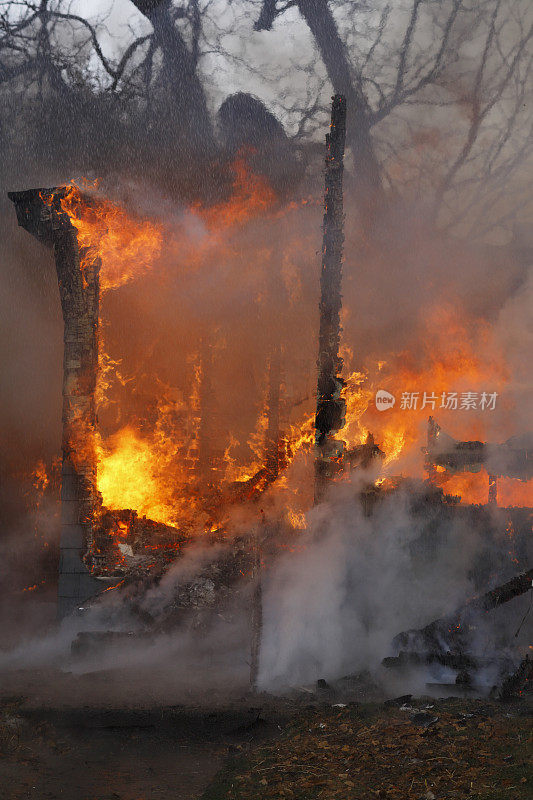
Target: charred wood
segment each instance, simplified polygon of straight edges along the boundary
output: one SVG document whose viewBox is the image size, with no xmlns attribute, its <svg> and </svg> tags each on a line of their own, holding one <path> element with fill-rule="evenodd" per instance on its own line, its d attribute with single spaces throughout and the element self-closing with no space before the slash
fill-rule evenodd
<svg viewBox="0 0 533 800">
<path fill-rule="evenodd" d="M 421 629 L 403 632 L 397 635 L 393 641 L 394 648 L 398 650 L 403 649 L 418 651 L 446 652 L 446 650 L 464 650 L 468 642 L 470 626 L 476 625 L 476 615 L 492 610 L 530 590 L 533 584 L 533 569 L 530 569 L 480 596 L 471 600 L 451 614 L 432 622 Z"/>
<path fill-rule="evenodd" d="M 504 681 L 498 694 L 499 699 L 504 700 L 508 700 L 519 697 L 525 692 L 529 692 L 533 687 L 533 661 L 526 655 L 519 665 L 517 669 Z"/>
<path fill-rule="evenodd" d="M 340 393 L 345 385 L 340 375 L 343 362 L 339 355 L 342 265 L 344 234 L 343 193 L 343 163 L 346 129 L 346 99 L 340 95 L 333 97 L 330 132 L 326 137 L 325 200 L 321 278 L 320 321 L 318 362 L 317 404 L 315 420 L 317 453 L 315 476 L 315 501 L 320 501 L 324 495 L 328 480 L 338 471 L 344 447 L 343 443 L 335 438 L 335 434 L 344 426 L 346 404 Z"/>
<path fill-rule="evenodd" d="M 99 504 L 96 482 L 96 456 L 94 442 L 96 423 L 96 403 L 95 399 L 98 365 L 99 289 L 100 262 L 79 249 L 76 230 L 61 205 L 67 188 L 35 189 L 7 194 L 15 205 L 18 223 L 54 253 L 64 324 L 62 467 L 61 500 L 62 510 L 60 552 L 59 615 L 64 616 L 86 599 L 105 587 L 92 578 L 87 567 L 94 543 L 94 521 Z"/>
<path fill-rule="evenodd" d="M 489 471 L 489 502 L 496 502 L 497 477 L 502 476 L 519 479 L 525 481 L 533 477 L 533 434 L 528 434 L 513 437 L 502 444 L 492 444 L 479 441 L 458 441 L 443 431 L 433 418 L 429 417 L 428 423 L 427 446 L 423 451 L 425 455 L 425 465 L 430 479 L 435 479 L 437 468 L 443 469 L 450 474 L 467 471 L 476 472 L 483 467 Z"/>
</svg>

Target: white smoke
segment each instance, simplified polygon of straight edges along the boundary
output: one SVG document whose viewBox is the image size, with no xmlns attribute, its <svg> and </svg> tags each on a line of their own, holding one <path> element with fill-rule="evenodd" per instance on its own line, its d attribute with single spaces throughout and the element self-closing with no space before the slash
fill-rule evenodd
<svg viewBox="0 0 533 800">
<path fill-rule="evenodd" d="M 283 556 L 265 576 L 264 601 L 264 623 L 259 683 L 262 688 L 275 688 L 313 681 L 319 678 L 333 679 L 367 669 L 375 670 L 390 651 L 392 639 L 402 630 L 420 626 L 453 609 L 475 591 L 469 574 L 474 555 L 480 544 L 478 536 L 458 520 L 452 523 L 448 531 L 433 542 L 426 539 L 428 520 L 411 512 L 408 492 L 394 493 L 376 507 L 372 516 L 365 516 L 354 486 L 338 492 L 334 502 L 317 507 L 308 516 L 308 537 L 302 551 Z"/>
</svg>

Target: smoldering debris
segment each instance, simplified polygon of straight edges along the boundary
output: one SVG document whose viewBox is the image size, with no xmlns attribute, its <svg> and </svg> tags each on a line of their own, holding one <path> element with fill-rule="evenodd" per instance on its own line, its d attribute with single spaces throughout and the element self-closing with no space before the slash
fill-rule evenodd
<svg viewBox="0 0 533 800">
<path fill-rule="evenodd" d="M 386 675 L 380 667 L 382 659 L 399 652 L 394 643 L 399 631 L 405 628 L 404 620 L 429 620 L 447 613 L 481 591 L 492 573 L 509 579 L 517 568 L 508 552 L 508 543 L 498 520 L 465 515 L 459 506 L 438 504 L 437 514 L 432 496 L 423 498 L 404 488 L 383 495 L 374 506 L 372 516 L 365 516 L 363 504 L 341 491 L 334 501 L 309 513 L 309 544 L 302 552 L 284 556 L 264 578 L 264 622 L 259 685 L 265 688 L 307 683 L 322 677 L 329 679 L 366 670 L 383 682 L 401 686 L 396 677 Z M 454 662 L 448 646 L 440 647 L 442 666 L 452 670 L 453 677 L 479 654 L 489 664 L 501 661 L 500 679 L 514 669 L 531 632 L 531 619 L 517 641 L 512 636 L 530 598 L 527 593 L 499 614 L 485 615 L 482 599 L 471 604 L 484 617 L 478 629 L 472 632 Z M 401 677 L 407 689 L 411 680 L 420 691 L 431 674 L 424 668 Z M 506 584 L 513 587 L 518 581 L 524 593 L 530 592 L 532 582 L 526 576 Z M 422 648 L 419 663 L 427 664 L 427 647 Z M 526 525 L 521 544 L 529 548 Z M 496 591 L 486 596 L 492 598 L 502 595 Z"/>
<path fill-rule="evenodd" d="M 281 516 L 260 522 L 262 619 L 256 690 L 324 703 L 325 695 L 316 681 L 324 679 L 330 687 L 330 702 L 384 697 L 403 692 L 442 692 L 448 683 L 457 691 L 489 692 L 496 684 L 506 696 L 524 682 L 529 668 L 518 666 L 532 630 L 527 616 L 518 639 L 512 637 L 529 604 L 528 592 L 487 615 L 460 651 L 441 647 L 438 656 L 431 656 L 429 647 L 418 648 L 419 655 L 399 655 L 400 671 L 381 661 L 399 653 L 393 643 L 398 631 L 422 626 L 459 608 L 465 600 L 481 593 L 494 571 L 507 580 L 516 572 L 497 510 L 465 508 L 438 498 L 423 484 L 408 483 L 376 492 L 369 514 L 362 473 L 355 473 L 351 482 L 333 487 L 329 500 L 308 512 L 305 529 L 295 529 Z M 45 683 L 55 695 L 65 671 L 77 677 L 89 702 L 103 702 L 115 692 L 141 704 L 151 698 L 221 698 L 249 692 L 250 681 L 251 602 L 255 584 L 252 575 L 253 548 L 249 537 L 235 537 L 226 542 L 189 544 L 163 573 L 138 577 L 99 596 L 64 621 L 58 631 L 1 656 L 3 674 L 21 667 L 49 671 Z M 103 674 L 110 685 L 97 699 Z M 526 540 L 515 511 L 517 538 Z M 464 675 L 475 675 L 469 685 Z"/>
</svg>

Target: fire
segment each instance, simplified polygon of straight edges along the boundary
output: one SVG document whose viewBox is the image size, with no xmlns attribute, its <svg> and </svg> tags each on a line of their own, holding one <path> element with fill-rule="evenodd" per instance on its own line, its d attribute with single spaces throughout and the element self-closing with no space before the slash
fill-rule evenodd
<svg viewBox="0 0 533 800">
<path fill-rule="evenodd" d="M 490 360 L 485 357 L 478 341 L 490 346 L 490 329 L 475 319 L 466 324 L 460 317 L 460 313 L 448 307 L 440 307 L 428 316 L 418 352 L 390 354 L 385 363 L 381 360 L 368 368 L 365 380 L 361 385 L 368 401 L 360 425 L 372 431 L 377 442 L 385 453 L 385 465 L 393 465 L 405 474 L 420 474 L 421 461 L 420 448 L 425 442 L 425 433 L 428 417 L 432 415 L 457 438 L 471 439 L 485 436 L 484 424 L 491 412 L 477 413 L 470 411 L 452 410 L 443 407 L 443 398 L 455 391 L 459 399 L 463 391 L 495 391 L 501 395 L 506 385 L 507 373 L 498 353 L 492 352 Z M 372 401 L 377 389 L 383 389 L 395 396 L 395 403 L 392 408 L 378 413 Z M 416 402 L 409 407 L 403 395 L 416 395 Z"/>
<path fill-rule="evenodd" d="M 289 452 L 292 457 L 301 450 L 309 451 L 314 444 L 315 436 L 315 427 L 314 429 L 315 416 L 314 412 L 305 416 L 303 422 L 299 425 L 291 425 L 289 428 L 288 438 L 289 446 Z"/>
<path fill-rule="evenodd" d="M 130 373 L 122 359 L 109 355 L 106 339 L 108 324 L 106 303 L 100 306 L 99 370 L 96 396 L 97 410 L 110 409 L 119 423 L 118 429 L 106 432 L 81 430 L 75 432 L 78 461 L 92 462 L 92 454 L 96 453 L 98 490 L 105 510 L 131 509 L 155 522 L 188 529 L 191 525 L 213 527 L 203 509 L 201 479 L 197 472 L 201 423 L 200 392 L 204 368 L 198 354 L 193 354 L 191 392 L 187 399 L 172 397 L 174 390 L 158 379 L 150 386 L 158 405 L 154 421 L 141 420 L 130 411 L 118 389 L 133 391 L 148 377 Z M 96 182 L 71 183 L 60 203 L 75 229 L 82 259 L 80 266 L 83 275 L 98 263 L 102 295 L 140 281 L 157 266 L 165 240 L 169 254 L 179 251 L 180 263 L 197 268 L 211 261 L 213 254 L 227 251 L 233 230 L 242 228 L 248 221 L 275 209 L 276 196 L 264 179 L 250 172 L 242 154 L 233 165 L 233 190 L 229 199 L 213 207 L 194 206 L 187 211 L 188 217 L 197 219 L 202 235 L 198 238 L 187 234 L 182 224 L 187 215 L 172 229 L 165 230 L 162 223 L 129 212 L 118 203 L 102 195 Z M 238 465 L 231 452 L 234 443 L 231 439 L 226 448 L 226 471 L 224 482 L 245 480 L 261 467 L 266 419 L 263 414 L 248 443 L 254 459 L 252 464 Z"/>
<path fill-rule="evenodd" d="M 291 527 L 297 530 L 305 530 L 307 527 L 307 521 L 304 513 L 300 511 L 296 511 L 289 508 L 287 511 L 287 518 L 289 523 Z"/>
<path fill-rule="evenodd" d="M 99 449 L 98 470 L 98 487 L 105 507 L 117 510 L 128 508 L 137 510 L 140 515 L 171 525 L 175 522 L 175 513 L 172 488 L 164 485 L 162 492 L 159 469 L 155 472 L 152 445 L 150 441 L 144 440 L 130 426 L 122 429 L 110 439 L 106 446 Z"/>
<path fill-rule="evenodd" d="M 404 429 L 396 430 L 389 428 L 384 431 L 381 443 L 381 446 L 386 455 L 385 454 L 384 466 L 396 461 L 400 456 L 404 448 L 406 441 L 406 433 Z"/>
<path fill-rule="evenodd" d="M 194 210 L 198 213 L 210 231 L 218 233 L 234 227 L 241 226 L 249 220 L 259 216 L 270 210 L 276 202 L 276 195 L 264 178 L 250 171 L 246 159 L 246 153 L 241 152 L 233 163 L 232 167 L 234 178 L 231 197 L 225 202 L 213 207 L 207 208 L 196 206 Z"/>
<path fill-rule="evenodd" d="M 506 477 L 500 477 L 498 480 L 498 504 L 505 507 L 531 507 L 533 503 L 533 494 L 531 485 L 531 481 L 523 481 Z"/>
<path fill-rule="evenodd" d="M 79 247 L 83 251 L 81 268 L 82 272 L 87 264 L 99 259 L 101 263 L 100 274 L 100 287 L 103 292 L 117 288 L 135 279 L 152 268 L 161 251 L 162 241 L 162 226 L 150 220 L 134 217 L 118 204 L 106 198 L 101 198 L 96 195 L 97 183 L 87 183 L 81 187 L 73 182 L 61 202 L 62 209 L 68 214 L 71 223 L 76 228 Z M 93 193 L 92 202 L 81 193 Z"/>
<path fill-rule="evenodd" d="M 97 482 L 104 506 L 111 510 L 131 509 L 154 521 L 170 526 L 191 525 L 195 514 L 199 512 L 194 475 L 194 468 L 196 456 L 192 456 L 187 427 L 193 426 L 195 409 L 189 407 L 184 403 L 179 404 L 184 415 L 177 414 L 178 403 L 164 396 L 158 403 L 157 418 L 154 427 L 144 431 L 138 430 L 132 423 L 125 425 L 105 441 L 97 435 Z"/>
<path fill-rule="evenodd" d="M 372 392 L 370 388 L 365 386 L 366 380 L 365 373 L 353 371 L 345 380 L 346 384 L 343 390 L 342 394 L 346 402 L 346 424 L 339 435 L 346 443 L 348 447 L 363 443 L 369 431 L 362 420 L 363 416 L 367 410 L 372 398 Z"/>
<path fill-rule="evenodd" d="M 241 443 L 234 436 L 230 435 L 230 440 L 224 454 L 224 459 L 225 466 L 224 479 L 227 483 L 248 481 L 253 477 L 264 467 L 266 437 L 268 422 L 268 410 L 265 399 L 254 429 L 247 441 L 247 446 L 253 455 L 252 461 L 240 466 L 234 453 Z"/>
<path fill-rule="evenodd" d="M 363 443 L 370 431 L 385 455 L 382 466 L 385 475 L 400 474 L 412 477 L 425 477 L 421 448 L 426 442 L 427 420 L 430 415 L 436 417 L 443 429 L 458 440 L 491 440 L 491 411 L 460 410 L 461 392 L 496 392 L 506 414 L 510 409 L 505 407 L 505 389 L 508 376 L 504 362 L 493 344 L 489 326 L 474 319 L 466 321 L 451 307 L 441 306 L 427 316 L 425 333 L 420 337 L 422 343 L 418 353 L 391 353 L 360 371 L 350 369 L 355 362 L 353 349 L 345 343 L 341 350 L 347 376 L 343 393 L 346 403 L 346 424 L 337 436 L 345 442 L 346 449 Z M 485 504 L 488 499 L 488 476 L 486 471 L 449 475 L 444 467 L 437 467 L 436 476 L 445 493 L 460 496 L 464 503 Z M 502 506 L 531 506 L 531 483 L 500 477 L 498 481 L 498 503 Z M 311 447 L 314 436 L 314 414 L 309 414 L 300 424 L 290 426 L 288 435 L 292 456 L 299 450 Z M 378 389 L 384 389 L 396 397 L 394 406 L 382 412 L 376 410 L 373 397 Z M 455 391 L 458 399 L 457 409 L 446 408 L 446 398 Z M 402 402 L 403 395 L 413 393 L 417 395 L 416 408 Z"/>
<path fill-rule="evenodd" d="M 37 463 L 32 473 L 32 484 L 39 494 L 43 494 L 49 485 L 50 482 L 44 462 L 41 458 Z"/>
<path fill-rule="evenodd" d="M 502 360 L 492 345 L 489 327 L 476 319 L 464 320 L 458 307 L 440 305 L 427 313 L 417 352 L 383 353 L 371 364 L 349 342 L 342 347 L 345 380 L 346 424 L 337 436 L 350 448 L 364 443 L 371 432 L 384 454 L 381 479 L 400 474 L 423 478 L 423 455 L 428 415 L 432 414 L 456 438 L 485 440 L 487 416 L 441 408 L 442 395 L 454 391 L 503 392 L 508 377 Z M 109 353 L 106 342 L 107 306 L 101 306 L 100 350 L 97 404 L 100 411 L 113 407 L 115 424 L 109 431 L 92 431 L 92 445 L 81 442 L 88 432 L 80 432 L 79 450 L 93 446 L 97 457 L 97 484 L 104 508 L 116 511 L 131 509 L 153 521 L 183 529 L 219 530 L 219 520 L 213 520 L 214 491 L 208 502 L 206 486 L 198 472 L 202 420 L 201 387 L 206 372 L 197 351 L 189 357 L 189 391 L 182 394 L 162 380 L 128 371 L 125 360 Z M 61 203 L 75 228 L 82 253 L 82 272 L 99 259 L 101 290 L 115 298 L 123 287 L 138 284 L 141 309 L 143 279 L 163 264 L 163 257 L 170 255 L 182 273 L 213 269 L 234 257 L 261 305 L 269 290 L 272 248 L 251 238 L 253 257 L 243 258 L 232 237 L 255 219 L 276 221 L 295 210 L 279 208 L 276 196 L 265 180 L 249 171 L 244 153 L 233 164 L 234 178 L 231 198 L 213 207 L 192 206 L 173 228 L 126 210 L 121 205 L 100 195 L 96 186 L 71 185 Z M 258 410 L 255 428 L 248 437 L 238 438 L 232 430 L 221 430 L 216 490 L 253 479 L 265 466 L 268 413 L 265 394 Z M 306 407 L 300 418 L 284 425 L 282 446 L 289 464 L 298 453 L 312 454 L 315 436 L 314 409 Z M 488 482 L 482 473 L 457 475 L 442 484 L 448 494 L 460 494 L 465 502 L 487 503 Z M 292 245 L 282 255 L 281 283 L 293 308 L 300 300 L 302 289 L 296 267 L 302 245 L 295 234 Z M 141 418 L 130 401 L 143 382 L 150 383 L 153 408 Z M 520 488 L 498 479 L 499 504 L 519 504 Z M 305 528 L 304 510 L 290 496 L 288 518 L 295 529 Z M 396 399 L 394 407 L 382 412 L 375 408 L 374 397 L 378 388 L 390 392 Z M 419 392 L 417 408 L 403 408 L 402 397 L 405 392 Z M 289 492 L 290 481 L 283 475 L 277 485 L 279 492 Z M 432 406 L 422 402 L 424 392 L 436 397 Z M 186 226 L 194 220 L 196 235 L 187 234 Z M 118 526 L 115 536 L 120 539 L 125 532 Z M 225 272 L 219 269 L 216 280 Z"/>
<path fill-rule="evenodd" d="M 447 494 L 460 495 L 463 502 L 474 504 L 487 504 L 489 481 L 489 475 L 485 469 L 481 469 L 475 473 L 462 473 L 448 477 L 446 475 L 441 485 Z M 532 501 L 532 493 L 531 482 L 507 477 L 498 477 L 497 482 L 497 493 L 498 505 L 504 507 L 531 507 Z"/>
</svg>

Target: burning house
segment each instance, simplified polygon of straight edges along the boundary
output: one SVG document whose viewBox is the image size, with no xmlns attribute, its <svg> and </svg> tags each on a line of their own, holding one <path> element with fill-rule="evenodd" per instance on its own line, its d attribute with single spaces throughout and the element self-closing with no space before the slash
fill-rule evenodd
<svg viewBox="0 0 533 800">
<path fill-rule="evenodd" d="M 427 447 L 425 451 L 428 476 L 430 480 L 438 473 L 448 476 L 462 472 L 479 472 L 483 467 L 488 474 L 488 502 L 497 504 L 497 477 L 506 477 L 526 482 L 533 477 L 533 439 L 531 434 L 513 437 L 502 444 L 489 444 L 478 441 L 459 442 L 443 431 L 435 420 L 430 416 L 428 424 Z"/>
<path fill-rule="evenodd" d="M 310 796 L 432 800 L 493 792 L 527 794 L 527 728 L 533 698 L 533 428 L 531 415 L 532 273 L 530 96 L 533 5 L 529 0 L 353 3 L 331 0 L 139 0 L 78 3 L 67 0 L 6 0 L 0 13 L 0 81 L 3 190 L 0 194 L 3 376 L 0 388 L 0 567 L 1 599 L 0 785 L 15 795 L 66 796 L 272 798 Z"/>
<path fill-rule="evenodd" d="M 495 568 L 495 554 L 511 546 L 513 572 L 528 565 L 529 508 L 497 508 L 496 482 L 499 477 L 523 481 L 531 480 L 531 449 L 528 437 L 514 437 L 501 445 L 453 441 L 430 416 L 425 461 L 427 480 L 411 469 L 399 475 L 391 471 L 403 450 L 415 449 L 426 400 L 409 423 L 398 416 L 401 406 L 376 415 L 372 400 L 380 384 L 390 387 L 390 374 L 379 361 L 372 376 L 368 369 L 341 374 L 354 355 L 341 346 L 342 276 L 344 229 L 343 185 L 346 103 L 342 95 L 333 98 L 331 125 L 327 140 L 318 344 L 316 409 L 292 423 L 284 379 L 289 342 L 269 341 L 263 403 L 251 444 L 257 460 L 238 469 L 232 436 L 222 447 L 219 399 L 214 388 L 217 365 L 216 327 L 210 325 L 202 332 L 193 366 L 193 389 L 187 405 L 164 391 L 153 403 L 149 450 L 145 422 L 136 430 L 127 422 L 110 437 L 115 446 L 107 446 L 100 431 L 100 409 L 114 404 L 121 422 L 127 417 L 117 397 L 132 379 L 124 377 L 103 344 L 102 294 L 133 280 L 157 258 L 164 240 L 160 223 L 143 217 L 133 221 L 117 204 L 75 185 L 10 193 L 19 224 L 54 254 L 64 323 L 64 347 L 59 614 L 62 618 L 110 588 L 125 596 L 134 582 L 153 585 L 191 542 L 225 543 L 226 550 L 196 577 L 181 585 L 174 602 L 177 608 L 217 607 L 239 582 L 251 584 L 252 684 L 257 681 L 263 621 L 261 575 L 266 559 L 270 568 L 296 531 L 304 535 L 310 506 L 327 502 L 331 486 L 351 484 L 366 517 L 372 517 L 388 498 L 408 495 L 410 516 L 421 534 L 412 545 L 413 558 L 437 558 L 448 531 L 459 523 L 498 543 L 473 578 L 480 592 L 495 575 L 509 577 L 509 569 Z M 227 226 L 228 214 L 247 215 L 275 201 L 266 180 L 248 175 L 239 159 L 235 164 L 237 178 L 250 184 L 242 196 L 203 212 L 205 225 Z M 452 488 L 455 476 L 482 469 L 488 473 L 488 504 L 474 505 Z M 287 476 L 300 456 L 313 460 L 314 479 L 307 474 L 307 499 L 302 502 Z M 229 534 L 230 520 L 240 507 L 246 508 L 248 533 Z M 155 629 L 161 624 L 144 612 L 144 624 Z M 263 502 L 276 508 L 265 520 Z M 455 366 L 440 371 L 453 380 Z M 520 591 L 526 591 L 529 573 L 524 573 Z M 117 383 L 116 396 L 110 401 L 110 385 Z M 410 661 L 423 658 L 418 651 L 407 656 Z M 133 399 L 144 397 L 135 383 Z M 202 257 L 191 246 L 190 259 Z M 450 661 L 447 651 L 435 657 Z M 164 384 L 157 378 L 156 395 Z M 457 664 L 465 654 L 455 652 Z"/>
</svg>

